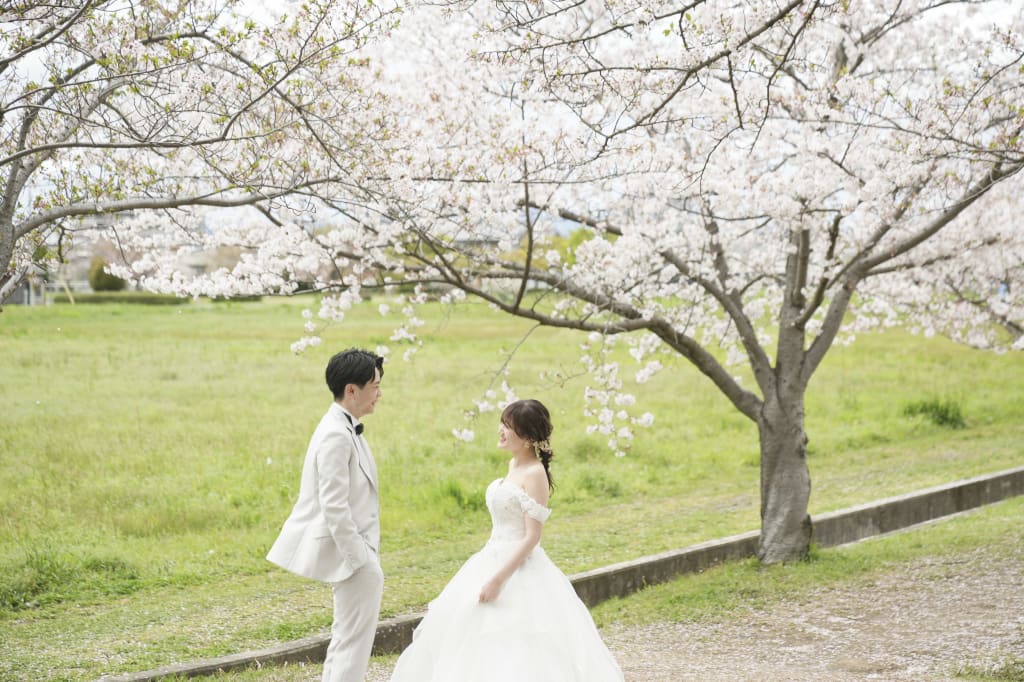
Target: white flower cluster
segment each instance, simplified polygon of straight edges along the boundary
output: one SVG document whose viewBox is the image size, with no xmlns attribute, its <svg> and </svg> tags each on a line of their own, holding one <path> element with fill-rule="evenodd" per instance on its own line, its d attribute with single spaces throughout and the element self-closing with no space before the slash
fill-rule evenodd
<svg viewBox="0 0 1024 682">
<path fill-rule="evenodd" d="M 300 354 L 309 348 L 321 345 L 322 339 L 318 336 L 305 336 L 296 341 L 291 344 L 291 351 L 296 354 Z"/>
<path fill-rule="evenodd" d="M 516 392 L 503 378 L 500 389 L 502 394 L 500 398 L 498 392 L 489 388 L 480 399 L 473 400 L 474 408 L 465 411 L 464 417 L 468 422 L 473 423 L 482 415 L 503 409 L 508 405 L 518 399 Z M 470 442 L 476 437 L 473 430 L 469 428 L 463 429 L 453 429 L 452 433 L 457 439 Z M 508 374 L 508 366 L 503 373 Z"/>
<path fill-rule="evenodd" d="M 623 384 L 619 374 L 619 363 L 608 359 L 615 344 L 615 337 L 605 337 L 593 332 L 581 347 L 585 354 L 581 360 L 597 386 L 587 386 L 584 391 L 584 415 L 595 421 L 586 427 L 587 433 L 598 433 L 609 437 L 607 443 L 609 448 L 619 457 L 624 457 L 631 448 L 635 435 L 634 427 L 650 427 L 655 418 L 649 411 L 635 417 L 629 410 L 637 404 L 635 395 L 622 390 Z M 643 349 L 652 347 L 649 341 L 643 341 L 635 348 L 638 352 L 634 357 L 643 357 Z"/>
</svg>

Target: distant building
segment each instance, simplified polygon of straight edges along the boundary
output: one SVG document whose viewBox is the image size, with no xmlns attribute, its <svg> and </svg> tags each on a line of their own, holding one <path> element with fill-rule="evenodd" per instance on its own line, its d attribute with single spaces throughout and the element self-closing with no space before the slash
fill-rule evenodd
<svg viewBox="0 0 1024 682">
<path fill-rule="evenodd" d="M 46 284 L 45 277 L 47 273 L 42 268 L 34 267 L 12 294 L 4 303 L 4 305 L 39 305 L 45 303 L 45 288 Z"/>
</svg>

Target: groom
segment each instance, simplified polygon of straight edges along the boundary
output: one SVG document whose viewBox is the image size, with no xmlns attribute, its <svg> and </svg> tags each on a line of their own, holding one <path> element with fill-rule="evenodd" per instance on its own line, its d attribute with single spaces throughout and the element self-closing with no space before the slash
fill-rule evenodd
<svg viewBox="0 0 1024 682">
<path fill-rule="evenodd" d="M 304 462 L 298 500 L 266 559 L 299 575 L 329 583 L 333 592 L 333 623 L 323 671 L 323 682 L 363 682 L 374 639 L 383 589 L 383 577 L 379 557 L 380 532 L 377 473 L 374 460 L 362 432 L 361 418 L 373 412 L 380 395 L 384 358 L 367 351 L 352 348 L 332 356 L 326 368 L 326 380 L 335 400 L 313 433 Z"/>
</svg>

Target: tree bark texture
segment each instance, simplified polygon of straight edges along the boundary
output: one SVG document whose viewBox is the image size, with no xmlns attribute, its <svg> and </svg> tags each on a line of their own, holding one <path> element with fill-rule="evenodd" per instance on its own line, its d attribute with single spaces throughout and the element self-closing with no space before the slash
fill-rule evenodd
<svg viewBox="0 0 1024 682">
<path fill-rule="evenodd" d="M 757 557 L 766 564 L 803 559 L 808 555 L 811 535 L 811 520 L 807 512 L 810 494 L 810 477 L 806 457 L 808 439 L 805 433 L 803 395 L 783 401 L 774 397 L 765 401 L 758 422 L 761 459 L 761 533 L 758 544 Z"/>
</svg>

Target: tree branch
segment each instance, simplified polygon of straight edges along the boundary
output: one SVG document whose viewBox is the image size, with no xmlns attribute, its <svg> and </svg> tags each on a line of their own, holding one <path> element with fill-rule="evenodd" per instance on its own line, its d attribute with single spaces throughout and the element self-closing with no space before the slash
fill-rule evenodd
<svg viewBox="0 0 1024 682">
<path fill-rule="evenodd" d="M 960 200 L 945 209 L 938 217 L 916 233 L 881 253 L 864 259 L 859 265 L 866 275 L 871 275 L 874 268 L 902 256 L 936 234 L 951 222 L 967 208 L 979 199 L 1000 181 L 1020 171 L 1024 166 L 1024 160 L 1004 167 L 999 164 L 993 165 L 980 180 L 967 190 Z"/>
<path fill-rule="evenodd" d="M 225 194 L 230 188 L 214 191 L 206 194 L 182 197 L 168 197 L 138 198 L 104 202 L 81 202 L 67 205 L 46 212 L 18 224 L 15 229 L 15 238 L 21 238 L 43 225 L 65 218 L 140 210 L 149 210 L 185 207 L 189 205 L 215 207 L 239 207 L 286 196 L 294 193 L 296 189 L 309 186 L 333 182 L 335 180 L 330 178 L 303 183 L 294 187 L 280 188 L 271 192 L 230 197 Z"/>
</svg>

